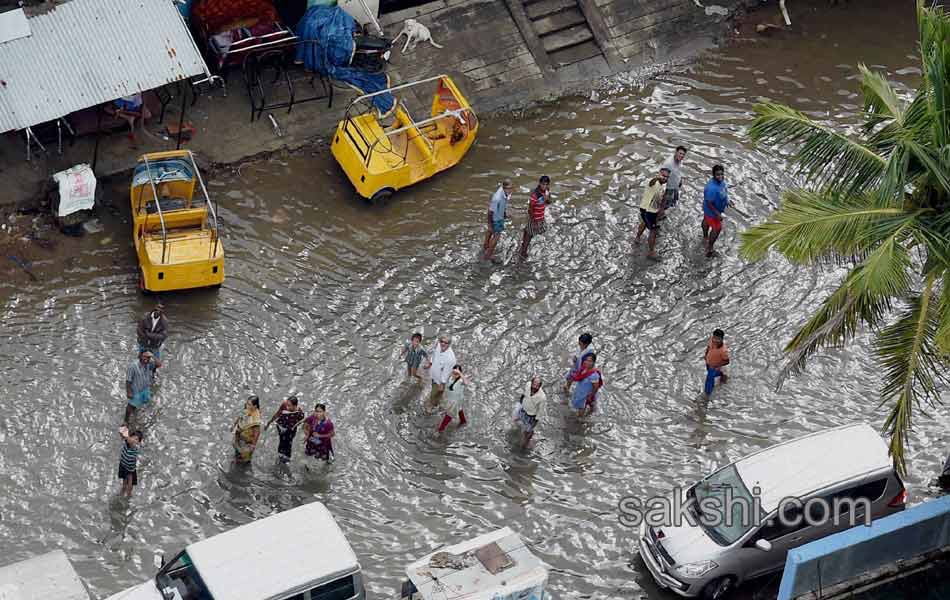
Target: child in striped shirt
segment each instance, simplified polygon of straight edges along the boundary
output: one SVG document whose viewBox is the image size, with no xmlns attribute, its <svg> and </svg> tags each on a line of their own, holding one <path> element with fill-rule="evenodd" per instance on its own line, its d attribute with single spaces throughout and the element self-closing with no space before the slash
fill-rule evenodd
<svg viewBox="0 0 950 600">
<path fill-rule="evenodd" d="M 129 433 L 127 426 L 122 426 L 119 430 L 120 436 L 124 439 L 125 443 L 120 456 L 118 472 L 118 477 L 122 482 L 120 494 L 131 498 L 133 486 L 137 485 L 137 462 L 139 451 L 139 446 L 143 438 L 143 433 L 139 430 Z"/>
</svg>

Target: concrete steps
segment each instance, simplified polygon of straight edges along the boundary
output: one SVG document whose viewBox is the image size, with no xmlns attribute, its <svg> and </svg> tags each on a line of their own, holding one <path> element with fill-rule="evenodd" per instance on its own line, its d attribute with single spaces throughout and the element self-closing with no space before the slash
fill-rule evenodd
<svg viewBox="0 0 950 600">
<path fill-rule="evenodd" d="M 559 68 L 602 55 L 602 51 L 595 38 L 594 34 L 578 0 L 521 0 L 526 15 L 553 67 Z"/>
</svg>

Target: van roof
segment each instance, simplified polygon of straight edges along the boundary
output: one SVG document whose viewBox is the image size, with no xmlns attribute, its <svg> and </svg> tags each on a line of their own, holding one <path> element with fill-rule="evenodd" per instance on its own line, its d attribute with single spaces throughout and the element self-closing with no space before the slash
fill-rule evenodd
<svg viewBox="0 0 950 600">
<path fill-rule="evenodd" d="M 548 578 L 548 568 L 530 550 L 510 528 L 506 527 L 454 545 L 446 547 L 412 563 L 406 570 L 408 577 L 416 587 L 421 600 L 443 600 L 447 598 L 464 598 L 468 600 L 488 600 L 501 597 L 541 597 Z"/>
<path fill-rule="evenodd" d="M 66 555 L 62 550 L 57 550 L 0 568 L 0 598 L 8 598 L 20 600 L 45 600 L 51 598 L 66 600 L 89 600 L 89 596 Z"/>
<path fill-rule="evenodd" d="M 813 491 L 865 474 L 890 468 L 892 464 L 887 446 L 881 436 L 868 424 L 861 423 L 843 426 L 814 433 L 773 446 L 746 457 L 736 462 L 735 467 L 749 491 L 758 486 L 763 509 L 768 513 L 776 509 L 783 498 L 804 496 Z"/>
<path fill-rule="evenodd" d="M 315 581 L 330 580 L 359 569 L 357 558 L 340 528 L 327 508 L 322 503 L 315 502 L 252 522 L 188 546 L 186 550 L 212 597 L 233 600 L 266 600 L 290 591 L 301 589 Z"/>
</svg>

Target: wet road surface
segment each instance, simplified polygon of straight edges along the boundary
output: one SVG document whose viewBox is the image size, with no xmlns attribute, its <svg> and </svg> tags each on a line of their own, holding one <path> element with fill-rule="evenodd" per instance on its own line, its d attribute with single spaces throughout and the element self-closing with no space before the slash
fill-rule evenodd
<svg viewBox="0 0 950 600">
<path fill-rule="evenodd" d="M 618 524 L 616 506 L 622 496 L 658 496 L 746 453 L 819 429 L 866 418 L 878 426 L 876 371 L 865 348 L 826 353 L 777 393 L 773 388 L 783 345 L 843 273 L 834 269 L 797 268 L 776 257 L 751 265 L 737 257 L 737 231 L 765 217 L 789 179 L 780 153 L 752 149 L 741 138 L 753 102 L 765 98 L 787 102 L 834 122 L 853 123 L 859 110 L 855 64 L 862 60 L 912 87 L 916 78 L 912 10 L 870 1 L 860 29 L 848 25 L 845 9 L 801 20 L 804 33 L 738 45 L 648 81 L 618 77 L 593 100 L 575 96 L 519 114 L 483 120 L 479 142 L 460 166 L 375 208 L 358 202 L 326 151 L 250 164 L 208 182 L 222 207 L 228 276 L 222 289 L 164 296 L 171 329 L 157 388 L 158 405 L 142 414 L 149 427 L 140 465 L 141 481 L 130 503 L 117 499 L 118 428 L 124 405 L 123 375 L 135 349 L 134 322 L 153 303 L 135 290 L 135 259 L 128 240 L 126 183 L 112 188 L 123 213 L 105 218 L 106 231 L 78 241 L 74 258 L 35 267 L 45 275 L 31 285 L 0 284 L 4 344 L 0 345 L 0 488 L 4 495 L 0 542 L 7 563 L 61 546 L 96 596 L 113 593 L 154 574 L 153 555 L 314 499 L 328 503 L 361 559 L 374 598 L 395 595 L 406 563 L 434 548 L 510 524 L 553 567 L 550 589 L 556 598 L 663 598 L 636 557 L 634 532 Z M 275 466 L 276 434 L 266 434 L 249 471 L 231 465 L 229 428 L 248 393 L 262 396 L 265 419 L 293 391 L 309 406 L 325 400 L 337 427 L 337 461 L 324 473 L 298 455 L 287 470 Z M 398 349 L 412 331 L 453 334 L 455 352 L 475 381 L 466 407 L 470 425 L 441 439 L 434 436 L 438 418 L 421 412 L 422 387 L 406 383 Z M 684 197 L 661 231 L 657 264 L 632 244 L 641 184 L 680 142 L 689 146 Z M 607 384 L 597 414 L 582 422 L 571 417 L 557 391 L 568 353 L 583 330 L 593 332 Z M 919 417 L 910 453 L 912 501 L 937 494 L 931 483 L 946 451 L 949 418 L 943 410 Z M 713 163 L 724 163 L 734 203 L 714 260 L 704 258 L 699 233 L 701 188 Z M 508 417 L 517 392 L 533 372 L 544 377 L 553 406 L 528 452 L 514 448 Z M 527 193 L 542 172 L 552 177 L 556 204 L 549 211 L 550 232 L 534 241 L 527 263 L 514 259 Z M 505 175 L 517 185 L 497 266 L 477 260 L 488 197 Z M 733 378 L 706 403 L 699 400 L 704 342 L 713 328 L 724 328 L 733 354 Z M 769 582 L 753 582 L 743 594 L 750 599 Z"/>
</svg>

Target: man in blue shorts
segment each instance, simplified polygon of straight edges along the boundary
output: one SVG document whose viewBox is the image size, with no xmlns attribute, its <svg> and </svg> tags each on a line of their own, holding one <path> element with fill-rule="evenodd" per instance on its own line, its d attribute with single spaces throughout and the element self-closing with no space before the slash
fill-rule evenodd
<svg viewBox="0 0 950 600">
<path fill-rule="evenodd" d="M 488 213 L 488 228 L 483 245 L 484 255 L 484 260 L 491 260 L 494 254 L 497 243 L 504 228 L 504 222 L 507 216 L 506 211 L 508 202 L 510 199 L 513 188 L 512 182 L 506 179 L 491 197 Z"/>
</svg>

